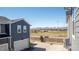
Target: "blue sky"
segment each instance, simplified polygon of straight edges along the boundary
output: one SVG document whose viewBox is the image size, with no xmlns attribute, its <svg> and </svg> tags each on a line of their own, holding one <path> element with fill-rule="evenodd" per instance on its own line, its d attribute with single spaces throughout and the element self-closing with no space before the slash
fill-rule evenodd
<svg viewBox="0 0 79 59">
<path fill-rule="evenodd" d="M 4 16 L 9 18 L 13 20 L 13 19 L 22 18 L 23 18 L 27 21 L 33 26 L 30 27 L 58 27 L 56 26 L 60 27 L 64 27 L 66 23 L 65 15 L 65 11 L 63 7 L 38 7 L 40 8 L 36 7 L 15 7 L 17 8 L 11 7 L 8 7 L 4 8 L 0 8 L 0 16 Z"/>
</svg>

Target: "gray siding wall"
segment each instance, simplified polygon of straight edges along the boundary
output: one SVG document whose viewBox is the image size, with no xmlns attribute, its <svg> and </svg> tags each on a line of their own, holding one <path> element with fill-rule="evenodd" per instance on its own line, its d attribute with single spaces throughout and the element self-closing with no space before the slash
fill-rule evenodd
<svg viewBox="0 0 79 59">
<path fill-rule="evenodd" d="M 0 39 L 0 44 L 3 44 L 8 43 L 8 39 Z"/>
<path fill-rule="evenodd" d="M 0 39 L 0 45 L 8 43 L 8 48 L 10 51 L 10 39 L 6 38 L 8 39 Z M 12 47 L 13 48 L 14 48 L 13 44 Z"/>
<path fill-rule="evenodd" d="M 1 33 L 5 33 L 5 25 L 1 24 Z"/>
<path fill-rule="evenodd" d="M 30 27 L 24 20 L 20 20 L 22 21 L 19 21 L 15 23 L 12 24 L 11 29 L 11 34 L 12 38 L 14 41 L 21 40 L 28 38 L 29 38 L 29 33 Z M 17 33 L 17 25 L 21 25 L 21 33 Z M 27 26 L 27 32 L 25 33 L 23 33 L 23 26 Z"/>
</svg>

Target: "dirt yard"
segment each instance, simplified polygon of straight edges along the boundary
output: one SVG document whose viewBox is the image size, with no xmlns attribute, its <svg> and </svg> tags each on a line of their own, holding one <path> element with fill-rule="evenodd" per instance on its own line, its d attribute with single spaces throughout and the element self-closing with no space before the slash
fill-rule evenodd
<svg viewBox="0 0 79 59">
<path fill-rule="evenodd" d="M 40 41 L 40 37 L 42 36 L 44 41 L 49 42 L 62 43 L 63 43 L 63 42 L 67 36 L 67 32 L 65 31 L 54 31 L 50 32 L 44 32 L 40 33 L 42 32 L 38 32 L 34 33 L 36 32 L 31 32 L 30 40 L 31 38 L 31 40 Z"/>
<path fill-rule="evenodd" d="M 35 33 L 31 33 L 31 38 L 30 39 L 31 43 L 31 47 L 33 47 L 29 50 L 32 51 L 66 51 L 68 50 L 64 48 L 64 42 L 66 35 L 67 37 L 67 32 L 63 31 L 55 31 L 53 32 L 44 32 L 40 33 L 42 32 Z M 41 42 L 40 39 L 41 34 L 44 38 L 44 41 L 46 42 Z M 46 39 L 45 37 L 46 35 Z"/>
<path fill-rule="evenodd" d="M 34 48 L 30 51 L 68 51 L 68 50 L 64 48 L 63 44 L 56 44 L 46 43 L 48 42 L 44 43 L 46 42 L 42 43 L 44 42 L 35 41 L 35 43 L 33 40 L 32 44 L 32 48 Z"/>
</svg>

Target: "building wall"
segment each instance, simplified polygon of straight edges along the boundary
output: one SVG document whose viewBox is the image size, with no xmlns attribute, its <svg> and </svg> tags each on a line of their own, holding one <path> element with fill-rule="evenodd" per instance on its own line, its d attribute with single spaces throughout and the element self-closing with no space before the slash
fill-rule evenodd
<svg viewBox="0 0 79 59">
<path fill-rule="evenodd" d="M 7 33 L 5 34 L 9 35 L 9 24 L 1 24 L 1 33 Z"/>
<path fill-rule="evenodd" d="M 67 46 L 69 50 L 72 46 L 69 46 L 72 45 L 72 39 L 73 29 L 73 25 L 72 16 L 72 12 L 73 11 L 69 10 L 67 12 L 66 10 L 66 15 L 67 19 L 66 17 L 67 21 L 67 26 L 68 24 L 67 29 L 67 39 L 69 39 L 69 42 L 66 42 L 69 44 L 71 45 L 69 45 Z"/>
<path fill-rule="evenodd" d="M 74 23 L 74 31 L 75 39 L 73 40 L 72 38 L 73 43 L 72 41 L 73 44 L 71 45 L 73 45 L 72 50 L 79 51 L 79 45 L 78 47 L 79 43 L 79 8 L 75 8 L 74 11 L 74 20 L 75 18 Z"/>
<path fill-rule="evenodd" d="M 10 48 L 9 42 L 10 44 L 9 38 L 1 39 L 0 37 L 0 51 L 8 51 Z"/>
<path fill-rule="evenodd" d="M 11 35 L 14 40 L 14 41 L 21 40 L 27 38 L 29 38 L 29 34 L 30 26 L 23 20 L 20 21 L 12 24 L 11 29 Z M 21 33 L 17 33 L 17 25 L 21 25 Z M 23 27 L 24 25 L 27 26 L 27 32 L 25 33 L 23 33 Z"/>
<path fill-rule="evenodd" d="M 8 43 L 4 43 L 6 44 L 1 44 L 0 47 L 0 51 L 9 51 L 8 47 Z"/>
<path fill-rule="evenodd" d="M 30 30 L 30 25 L 28 24 L 24 20 L 18 21 L 18 22 L 12 24 L 12 26 L 11 26 L 12 48 L 14 48 L 14 50 L 20 50 L 20 49 L 28 48 L 28 45 L 29 45 L 30 33 L 29 33 L 29 30 Z M 17 25 L 21 25 L 21 33 L 17 33 Z M 27 32 L 26 33 L 23 33 L 23 26 L 27 26 Z M 24 44 L 21 44 L 21 43 L 24 43 Z M 25 42 L 27 43 L 25 44 Z M 24 42 L 24 41 L 26 41 Z M 22 48 L 22 47 L 24 47 Z M 26 40 L 25 40 L 26 39 Z M 13 41 L 14 41 L 14 42 Z M 25 46 L 26 45 L 26 46 Z"/>
<path fill-rule="evenodd" d="M 9 50 L 9 39 L 6 38 L 6 39 L 2 39 L 0 38 L 0 51 L 8 51 Z M 10 34 L 8 33 L 8 29 L 6 29 L 7 27 L 4 24 L 1 24 L 1 33 L 6 33 L 8 35 Z M 5 34 L 4 36 L 6 36 Z M 4 38 L 4 37 L 1 37 Z M 5 28 L 6 27 L 6 28 Z M 6 29 L 6 30 L 5 29 Z M 7 31 L 7 32 L 6 32 Z"/>
<path fill-rule="evenodd" d="M 26 48 L 29 48 L 29 38 L 26 39 L 17 41 L 14 42 L 14 47 L 15 49 L 13 50 L 17 51 L 22 50 Z"/>
</svg>

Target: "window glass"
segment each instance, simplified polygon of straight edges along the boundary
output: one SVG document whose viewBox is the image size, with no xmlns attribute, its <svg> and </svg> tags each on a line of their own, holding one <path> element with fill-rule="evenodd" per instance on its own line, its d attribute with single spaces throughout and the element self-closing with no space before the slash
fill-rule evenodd
<svg viewBox="0 0 79 59">
<path fill-rule="evenodd" d="M 23 26 L 23 32 L 26 33 L 27 31 L 27 27 L 25 26 Z"/>
<path fill-rule="evenodd" d="M 1 34 L 5 34 L 5 25 L 1 25 L 0 23 L 0 32 Z"/>
<path fill-rule="evenodd" d="M 17 25 L 17 33 L 21 33 L 21 25 Z"/>
</svg>

